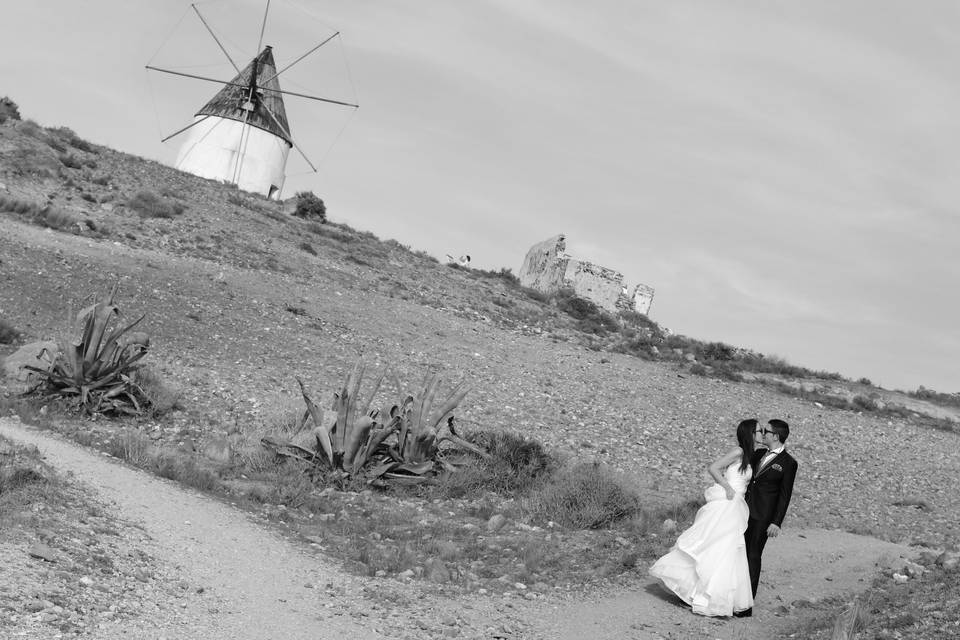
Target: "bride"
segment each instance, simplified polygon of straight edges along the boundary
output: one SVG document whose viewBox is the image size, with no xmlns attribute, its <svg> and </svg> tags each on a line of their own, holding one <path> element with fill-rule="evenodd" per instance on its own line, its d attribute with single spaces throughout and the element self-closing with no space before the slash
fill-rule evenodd
<svg viewBox="0 0 960 640">
<path fill-rule="evenodd" d="M 707 502 L 697 513 L 693 525 L 679 536 L 671 550 L 652 565 L 649 573 L 691 606 L 694 613 L 709 616 L 728 616 L 752 608 L 753 600 L 744 539 L 749 513 L 744 494 L 752 474 L 750 460 L 754 450 L 754 441 L 757 419 L 741 421 L 737 428 L 738 446 L 710 465 L 708 471 L 716 483 L 706 489 L 704 496 Z"/>
</svg>

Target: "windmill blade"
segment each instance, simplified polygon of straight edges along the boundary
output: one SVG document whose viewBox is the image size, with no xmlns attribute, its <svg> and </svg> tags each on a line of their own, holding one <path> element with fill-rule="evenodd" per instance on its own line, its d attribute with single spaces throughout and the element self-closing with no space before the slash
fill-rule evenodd
<svg viewBox="0 0 960 640">
<path fill-rule="evenodd" d="M 199 124 L 204 121 L 210 117 L 209 115 L 205 115 L 204 117 L 199 120 L 196 120 L 190 124 L 182 128 L 162 139 L 161 144 L 172 138 L 188 130 L 194 126 Z"/>
<path fill-rule="evenodd" d="M 290 132 L 278 119 L 273 113 L 265 104 L 261 104 L 261 106 L 274 122 L 287 136 L 291 144 L 300 154 L 307 163 L 313 170 L 316 174 L 318 170 L 306 155 L 299 145 L 294 141 Z"/>
<path fill-rule="evenodd" d="M 263 19 L 259 38 L 257 48 L 253 51 L 257 52 L 261 51 L 264 33 L 267 20 L 267 16 L 269 11 L 270 5 L 270 0 L 267 0 Z"/>
<path fill-rule="evenodd" d="M 150 65 L 146 65 L 145 68 L 149 70 L 196 79 L 213 82 L 224 85 L 245 87 L 248 85 L 219 80 L 203 76 L 156 67 Z"/>
<path fill-rule="evenodd" d="M 326 44 L 339 35 L 339 31 L 332 35 L 321 42 L 286 66 L 264 82 L 266 84 L 304 59 L 318 49 Z"/>
<path fill-rule="evenodd" d="M 231 57 L 224 47 L 195 4 L 191 4 L 191 6 L 216 43 L 239 75 L 240 69 Z"/>
<path fill-rule="evenodd" d="M 146 65 L 146 69 L 154 71 L 196 79 L 221 84 L 221 85 L 247 88 L 249 85 L 215 79 L 203 76 Z M 271 89 L 266 87 L 257 87 L 266 92 L 277 93 L 334 104 L 358 108 L 358 104 L 351 103 L 288 91 Z"/>
<path fill-rule="evenodd" d="M 265 92 L 276 93 L 324 102 L 348 107 L 359 108 L 358 104 L 330 99 L 284 90 L 277 90 L 264 87 L 258 87 Z"/>
</svg>

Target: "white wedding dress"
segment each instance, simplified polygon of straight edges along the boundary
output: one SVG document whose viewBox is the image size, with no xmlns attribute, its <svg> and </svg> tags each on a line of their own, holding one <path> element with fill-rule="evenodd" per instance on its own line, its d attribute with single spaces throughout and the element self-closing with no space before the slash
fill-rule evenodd
<svg viewBox="0 0 960 640">
<path fill-rule="evenodd" d="M 737 494 L 730 500 L 722 486 L 715 484 L 706 489 L 704 495 L 707 502 L 697 513 L 693 525 L 679 536 L 673 548 L 651 566 L 649 573 L 691 606 L 694 613 L 709 616 L 728 616 L 752 607 L 753 600 L 744 540 L 749 511 L 743 496 L 753 471 L 748 467 L 744 473 L 739 472 L 739 461 L 725 468 L 724 476 Z"/>
</svg>

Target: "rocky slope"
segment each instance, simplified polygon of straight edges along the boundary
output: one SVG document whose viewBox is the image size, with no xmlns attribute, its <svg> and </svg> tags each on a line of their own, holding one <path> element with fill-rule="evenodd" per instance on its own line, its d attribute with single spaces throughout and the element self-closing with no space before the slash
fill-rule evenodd
<svg viewBox="0 0 960 640">
<path fill-rule="evenodd" d="M 639 484 L 669 494 L 696 495 L 705 463 L 732 441 L 733 426 L 741 417 L 782 417 L 793 425 L 789 446 L 801 465 L 790 519 L 805 526 L 839 527 L 896 540 L 943 544 L 957 536 L 958 495 L 953 491 L 960 468 L 957 434 L 871 413 L 843 411 L 787 396 L 761 385 L 693 376 L 679 366 L 586 349 L 564 315 L 498 280 L 441 265 L 398 244 L 341 227 L 313 225 L 285 214 L 275 205 L 136 157 L 78 143 L 67 133 L 23 129 L 29 124 L 10 122 L 0 127 L 0 192 L 14 200 L 44 203 L 83 222 L 74 229 L 50 231 L 8 211 L 2 214 L 0 313 L 27 341 L 54 337 L 64 330 L 66 312 L 120 282 L 120 308 L 130 318 L 145 312 L 154 347 L 147 361 L 168 382 L 181 388 L 183 408 L 161 423 L 140 425 L 156 438 L 190 441 L 198 446 L 211 437 L 239 431 L 253 440 L 298 404 L 294 376 L 299 375 L 321 394 L 333 389 L 360 354 L 374 367 L 388 366 L 404 386 L 415 386 L 428 370 L 439 369 L 451 380 L 466 378 L 473 389 L 458 416 L 465 428 L 507 428 L 524 432 L 573 457 L 599 461 L 633 474 Z M 171 218 L 143 217 L 124 204 L 141 191 L 153 192 L 185 209 Z"/>
</svg>

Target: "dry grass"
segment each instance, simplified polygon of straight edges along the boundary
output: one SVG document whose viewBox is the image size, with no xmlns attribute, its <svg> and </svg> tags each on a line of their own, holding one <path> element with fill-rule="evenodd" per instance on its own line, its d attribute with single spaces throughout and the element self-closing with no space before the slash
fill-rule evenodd
<svg viewBox="0 0 960 640">
<path fill-rule="evenodd" d="M 7 212 L 12 213 L 31 223 L 58 230 L 75 232 L 79 230 L 81 221 L 78 217 L 49 205 L 40 205 L 34 202 L 0 195 L 0 212 Z"/>
<path fill-rule="evenodd" d="M 168 199 L 158 195 L 150 191 L 140 191 L 127 201 L 127 206 L 142 217 L 147 218 L 158 218 L 171 219 L 185 212 L 186 206 L 179 202 L 172 202 Z"/>
<path fill-rule="evenodd" d="M 10 441 L 0 437 L 0 531 L 9 527 L 20 525 L 32 528 L 39 526 L 39 521 L 33 506 L 39 504 L 43 504 L 54 509 L 65 502 L 62 483 L 58 480 L 54 473 L 43 464 L 39 450 L 35 447 L 25 447 L 13 445 Z"/>
<path fill-rule="evenodd" d="M 134 384 L 140 387 L 149 403 L 149 409 L 151 417 L 158 418 L 174 410 L 182 408 L 180 399 L 182 395 L 181 391 L 167 384 L 155 371 L 152 367 L 146 365 L 135 368 L 132 377 Z"/>
<path fill-rule="evenodd" d="M 534 519 L 544 523 L 555 522 L 567 527 L 587 529 L 603 528 L 632 517 L 642 509 L 640 495 L 628 488 L 621 478 L 597 464 L 589 463 L 574 466 L 557 472 L 552 479 L 527 499 L 526 508 Z"/>
<path fill-rule="evenodd" d="M 107 452 L 115 457 L 139 467 L 147 467 L 156 456 L 156 449 L 148 438 L 139 432 L 124 432 L 117 437 L 109 441 L 107 445 Z"/>
<path fill-rule="evenodd" d="M 827 599 L 815 604 L 808 604 L 796 610 L 794 620 L 781 636 L 801 640 L 851 640 L 860 639 L 889 640 L 934 640 L 957 637 L 952 630 L 960 627 L 960 571 L 932 565 L 919 577 L 911 578 L 905 583 L 896 583 L 887 571 L 878 575 L 867 590 L 852 600 L 840 597 Z"/>
</svg>

